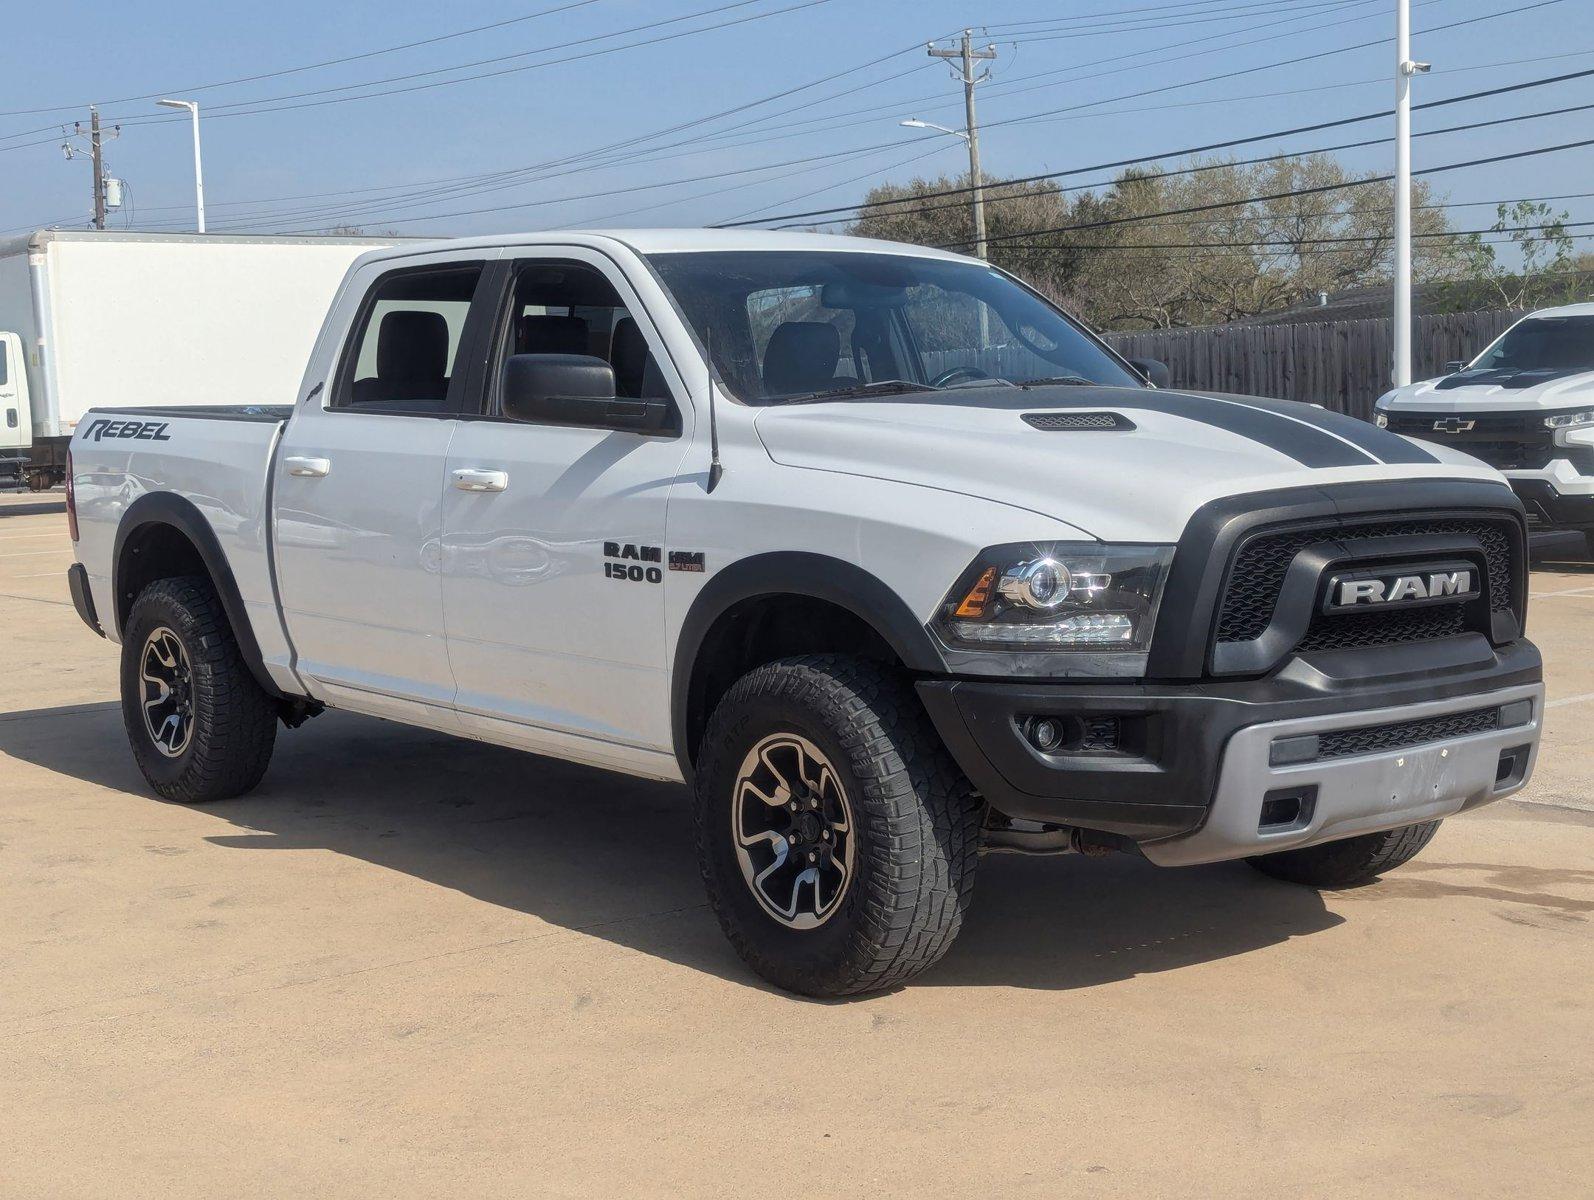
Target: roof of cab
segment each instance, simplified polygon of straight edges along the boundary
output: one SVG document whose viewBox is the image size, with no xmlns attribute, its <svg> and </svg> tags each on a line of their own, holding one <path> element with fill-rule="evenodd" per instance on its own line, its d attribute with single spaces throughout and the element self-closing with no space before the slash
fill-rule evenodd
<svg viewBox="0 0 1594 1200">
<path fill-rule="evenodd" d="M 1594 317 L 1594 302 L 1583 302 L 1536 310 L 1527 315 L 1530 319 L 1535 318 Z"/>
<path fill-rule="evenodd" d="M 681 252 L 744 251 L 815 251 L 883 253 L 961 261 L 978 261 L 956 254 L 928 247 L 872 239 L 793 231 L 773 231 L 749 229 L 713 229 L 665 228 L 658 229 L 560 230 L 440 240 L 433 242 L 410 242 L 364 258 L 405 257 L 436 251 L 478 248 L 487 249 L 557 245 L 590 246 L 619 243 L 643 255 Z"/>
</svg>

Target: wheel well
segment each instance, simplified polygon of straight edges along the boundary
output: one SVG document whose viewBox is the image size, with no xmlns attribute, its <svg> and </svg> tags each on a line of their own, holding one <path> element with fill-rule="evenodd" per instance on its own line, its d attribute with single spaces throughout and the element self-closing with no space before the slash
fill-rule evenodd
<svg viewBox="0 0 1594 1200">
<path fill-rule="evenodd" d="M 888 643 L 867 621 L 840 605 L 808 596 L 779 594 L 750 597 L 730 607 L 716 619 L 703 639 L 693 665 L 687 697 L 686 733 L 691 761 L 696 762 L 699 744 L 710 715 L 726 691 L 742 676 L 761 665 L 789 656 L 816 653 L 845 653 L 900 667 L 901 660 Z"/>
<path fill-rule="evenodd" d="M 151 584 L 161 579 L 185 576 L 197 576 L 209 579 L 210 573 L 198 548 L 182 531 L 169 524 L 151 522 L 138 527 L 128 535 L 122 547 L 114 576 L 117 588 L 116 603 L 117 629 L 124 628 L 133 603 L 141 592 Z"/>
</svg>

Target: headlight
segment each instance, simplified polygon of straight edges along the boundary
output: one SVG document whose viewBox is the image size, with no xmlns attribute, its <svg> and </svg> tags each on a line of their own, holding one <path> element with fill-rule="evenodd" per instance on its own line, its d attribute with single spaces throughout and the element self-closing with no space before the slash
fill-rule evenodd
<svg viewBox="0 0 1594 1200">
<path fill-rule="evenodd" d="M 1387 428 L 1389 423 L 1387 413 L 1380 411 L 1375 413 L 1374 418 L 1375 423 L 1378 428 Z"/>
<path fill-rule="evenodd" d="M 1074 649 L 1144 651 L 1148 646 L 1173 548 L 1165 546 L 1104 546 L 1092 543 L 1006 545 L 985 551 L 970 565 L 948 593 L 935 624 L 948 644 L 969 648 Z"/>
<path fill-rule="evenodd" d="M 1545 427 L 1553 430 L 1575 428 L 1594 425 L 1594 411 L 1582 411 L 1580 412 L 1562 414 L 1546 417 L 1544 421 Z"/>
</svg>

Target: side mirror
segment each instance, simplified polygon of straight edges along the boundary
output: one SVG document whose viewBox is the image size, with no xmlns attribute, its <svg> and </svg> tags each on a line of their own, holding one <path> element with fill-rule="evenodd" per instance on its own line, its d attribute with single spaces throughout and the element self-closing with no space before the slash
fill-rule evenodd
<svg viewBox="0 0 1594 1200">
<path fill-rule="evenodd" d="M 1447 362 L 1444 366 L 1444 374 L 1448 375 L 1457 373 L 1466 369 L 1467 363 L 1462 360 L 1455 360 Z"/>
<path fill-rule="evenodd" d="M 1129 362 L 1146 380 L 1159 389 L 1171 387 L 1171 373 L 1167 365 L 1157 360 L 1146 358 L 1131 358 Z"/>
<path fill-rule="evenodd" d="M 524 422 L 651 433 L 664 427 L 668 419 L 668 406 L 664 401 L 617 397 L 613 368 L 603 359 L 591 356 L 563 354 L 522 354 L 509 357 L 504 366 L 501 394 L 502 411 L 506 417 Z"/>
</svg>

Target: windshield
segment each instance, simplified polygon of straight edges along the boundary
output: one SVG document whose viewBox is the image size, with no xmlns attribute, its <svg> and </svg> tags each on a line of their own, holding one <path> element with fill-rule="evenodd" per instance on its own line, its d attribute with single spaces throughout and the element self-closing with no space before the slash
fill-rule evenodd
<svg viewBox="0 0 1594 1200">
<path fill-rule="evenodd" d="M 734 251 L 656 254 L 649 259 L 701 342 L 710 347 L 719 376 L 736 397 L 748 403 L 772 403 L 823 395 L 882 394 L 1047 381 L 1139 387 L 1145 384 L 1097 341 L 1043 300 L 997 271 L 979 264 L 897 254 L 819 251 Z"/>
<path fill-rule="evenodd" d="M 1510 330 L 1472 364 L 1471 369 L 1507 370 L 1547 370 L 1570 371 L 1594 370 L 1594 316 L 1536 318 L 1522 321 Z"/>
</svg>

